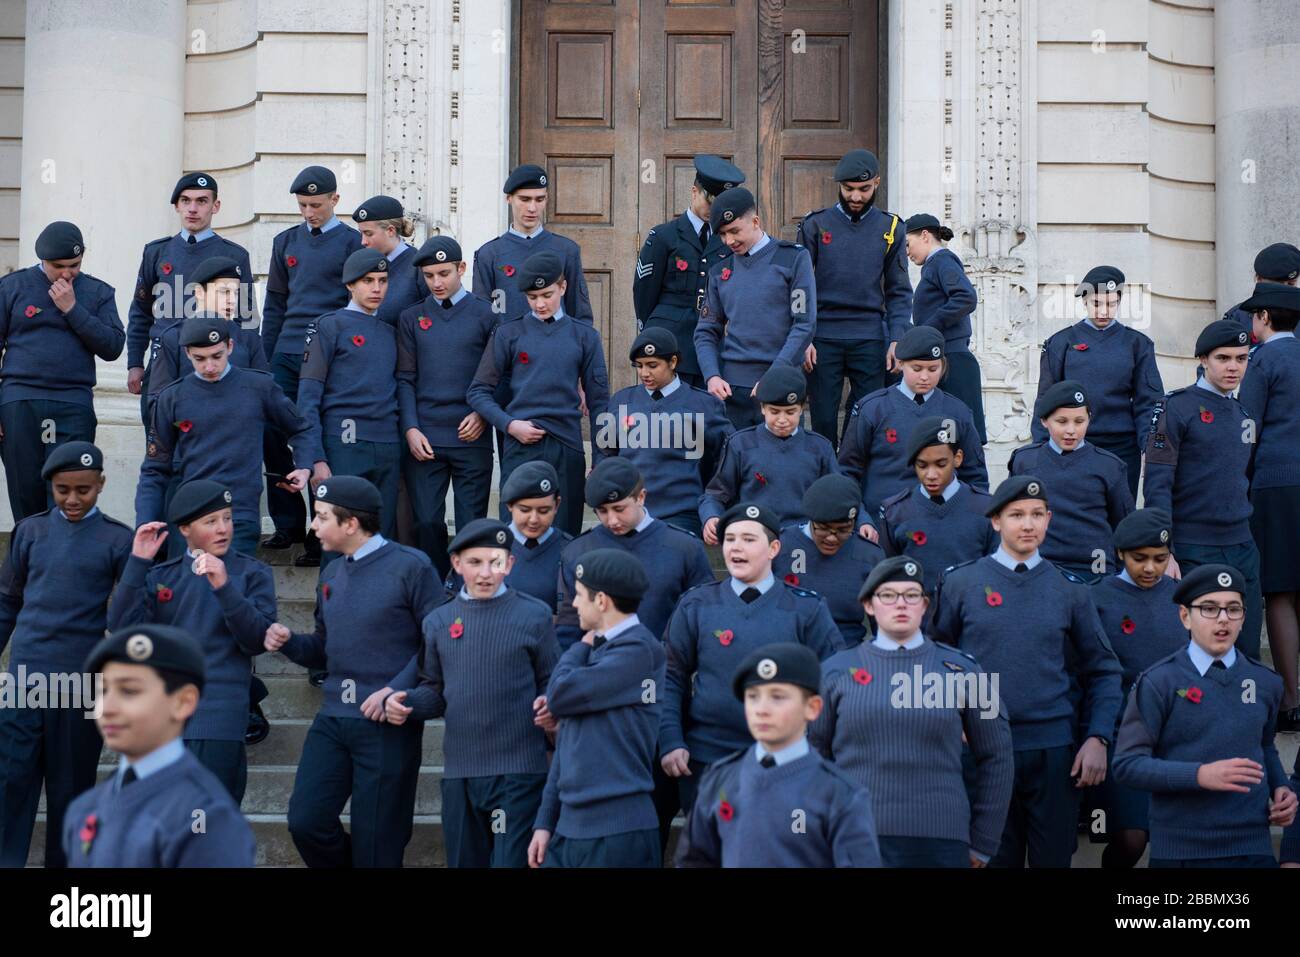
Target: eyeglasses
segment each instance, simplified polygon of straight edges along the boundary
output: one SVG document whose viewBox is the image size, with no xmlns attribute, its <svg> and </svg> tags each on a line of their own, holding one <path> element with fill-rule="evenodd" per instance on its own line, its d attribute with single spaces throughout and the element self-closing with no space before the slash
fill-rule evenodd
<svg viewBox="0 0 1300 957">
<path fill-rule="evenodd" d="M 1213 603 L 1201 603 L 1203 604 L 1189 606 L 1197 609 L 1202 617 L 1211 620 L 1219 618 L 1221 613 L 1226 613 L 1228 620 L 1240 620 L 1244 617 L 1245 609 L 1242 604 L 1232 604 L 1223 606 Z"/>
<path fill-rule="evenodd" d="M 924 592 L 917 590 L 910 590 L 902 593 L 891 590 L 881 590 L 875 592 L 873 597 L 884 605 L 895 605 L 901 598 L 905 605 L 914 606 L 921 602 L 925 596 Z"/>
<path fill-rule="evenodd" d="M 853 528 L 852 523 L 846 523 L 832 524 L 817 522 L 812 522 L 811 527 L 813 531 L 842 538 L 852 534 Z"/>
</svg>

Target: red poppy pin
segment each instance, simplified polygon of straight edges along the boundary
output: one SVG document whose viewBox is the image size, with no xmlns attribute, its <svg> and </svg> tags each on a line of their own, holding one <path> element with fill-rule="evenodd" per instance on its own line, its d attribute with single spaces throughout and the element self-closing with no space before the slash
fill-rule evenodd
<svg viewBox="0 0 1300 957">
<path fill-rule="evenodd" d="M 767 480 L 764 474 L 760 471 L 756 471 L 754 474 L 754 478 L 760 485 L 764 486 L 767 484 Z"/>
<path fill-rule="evenodd" d="M 632 429 L 635 425 L 635 415 L 630 414 L 624 418 L 624 424 L 627 428 Z"/>
<path fill-rule="evenodd" d="M 1182 697 L 1195 704 L 1201 703 L 1203 695 L 1202 690 L 1198 687 L 1192 686 L 1185 689 L 1177 689 L 1177 694 Z"/>
<path fill-rule="evenodd" d="M 735 812 L 733 806 L 723 798 L 719 803 L 718 808 L 718 815 L 721 820 L 725 822 L 729 822 L 733 819 Z"/>
<path fill-rule="evenodd" d="M 365 337 L 361 335 L 354 335 L 351 340 L 354 346 L 359 348 L 365 345 Z"/>
<path fill-rule="evenodd" d="M 169 588 L 160 584 L 156 586 L 156 596 L 158 601 L 163 602 L 169 602 L 173 597 L 173 591 Z"/>
<path fill-rule="evenodd" d="M 917 530 L 912 533 L 911 538 L 914 543 L 919 546 L 924 546 L 928 539 L 926 535 L 923 531 Z"/>
<path fill-rule="evenodd" d="M 732 270 L 728 267 L 722 269 L 720 274 L 720 278 L 724 281 L 728 280 L 732 274 Z"/>
<path fill-rule="evenodd" d="M 832 234 L 828 231 L 823 231 L 821 240 L 822 244 L 827 245 L 831 244 L 832 240 Z"/>
<path fill-rule="evenodd" d="M 449 634 L 451 638 L 456 639 L 460 638 L 464 632 L 464 626 L 461 618 L 457 617 L 449 627 Z"/>
<path fill-rule="evenodd" d="M 25 318 L 33 318 L 42 310 L 34 305 L 28 305 L 24 311 Z"/>
<path fill-rule="evenodd" d="M 898 435 L 896 430 L 892 428 L 888 428 L 885 432 L 885 438 L 887 442 L 892 444 L 897 442 L 898 439 Z"/>
<path fill-rule="evenodd" d="M 291 255 L 286 258 L 286 265 L 290 268 L 296 267 L 298 261 L 296 257 Z"/>
<path fill-rule="evenodd" d="M 785 583 L 792 586 L 799 586 L 799 578 L 795 573 L 791 573 L 784 576 Z"/>
<path fill-rule="evenodd" d="M 1132 619 L 1125 615 L 1121 622 L 1121 631 L 1126 635 L 1130 635 L 1134 633 L 1136 629 L 1136 624 Z"/>
<path fill-rule="evenodd" d="M 432 325 L 432 320 L 428 317 L 421 317 L 419 320 L 419 327 L 423 330 L 427 331 Z"/>
<path fill-rule="evenodd" d="M 321 589 L 322 595 L 325 600 L 329 599 L 331 591 L 330 584 L 322 584 Z"/>
<path fill-rule="evenodd" d="M 855 682 L 861 685 L 868 685 L 872 680 L 872 675 L 864 668 L 850 668 L 850 672 Z"/>
<path fill-rule="evenodd" d="M 734 638 L 734 632 L 730 629 L 724 630 L 715 630 L 714 635 L 723 646 L 729 646 L 732 642 Z"/>
<path fill-rule="evenodd" d="M 518 355 L 519 362 L 522 364 L 529 364 L 529 356 L 527 352 L 520 352 Z"/>
<path fill-rule="evenodd" d="M 516 270 L 514 266 L 507 264 L 502 267 L 504 274 L 508 277 L 514 277 Z"/>
<path fill-rule="evenodd" d="M 189 433 L 193 428 L 193 423 L 189 420 L 183 420 L 176 423 L 176 427 L 183 433 Z"/>
<path fill-rule="evenodd" d="M 82 843 L 82 851 L 83 855 L 89 854 L 97 834 L 98 820 L 97 815 L 93 813 L 86 817 L 79 833 L 79 837 Z"/>
<path fill-rule="evenodd" d="M 675 264 L 678 271 L 685 271 L 689 268 L 689 264 L 686 260 L 678 258 Z"/>
<path fill-rule="evenodd" d="M 1002 597 L 999 592 L 992 590 L 989 586 L 985 586 L 986 602 L 991 607 L 998 607 L 1002 605 L 1003 601 Z"/>
<path fill-rule="evenodd" d="M 1074 350 L 1079 351 L 1087 351 L 1089 347 L 1086 343 L 1078 343 L 1073 346 Z"/>
<path fill-rule="evenodd" d="M 173 270 L 173 266 L 169 263 L 165 262 L 161 264 L 161 270 L 164 275 L 170 275 Z"/>
<path fill-rule="evenodd" d="M 1206 424 L 1211 424 L 1214 420 L 1214 414 L 1203 406 L 1199 407 L 1200 413 L 1200 420 Z"/>
</svg>

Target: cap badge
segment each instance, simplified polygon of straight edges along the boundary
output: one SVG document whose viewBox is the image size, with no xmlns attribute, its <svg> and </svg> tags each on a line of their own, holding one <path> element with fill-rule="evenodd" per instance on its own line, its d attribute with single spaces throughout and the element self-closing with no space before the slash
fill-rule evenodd
<svg viewBox="0 0 1300 957">
<path fill-rule="evenodd" d="M 1238 333 L 1237 340 L 1239 343 L 1244 344 L 1247 342 L 1247 333 L 1243 331 Z"/>
<path fill-rule="evenodd" d="M 656 346 L 652 343 L 647 343 L 643 346 L 642 351 L 645 356 L 653 356 L 656 352 Z"/>
<path fill-rule="evenodd" d="M 315 194 L 318 190 L 319 186 L 315 183 L 308 183 L 306 186 L 306 192 L 309 194 Z"/>
<path fill-rule="evenodd" d="M 538 275 L 533 281 L 533 286 L 538 289 L 542 288 L 546 285 L 544 277 Z"/>
<path fill-rule="evenodd" d="M 1084 396 L 1082 392 L 1076 391 L 1074 394 L 1074 401 L 1081 403 L 1085 401 Z"/>
<path fill-rule="evenodd" d="M 752 505 L 746 508 L 745 513 L 746 516 L 751 519 L 757 519 L 760 513 L 758 507 Z"/>
<path fill-rule="evenodd" d="M 73 255 L 80 255 L 82 251 L 82 247 L 78 244 L 74 244 L 72 248 Z"/>
<path fill-rule="evenodd" d="M 552 486 L 551 480 L 544 478 L 539 483 L 540 490 L 544 492 L 549 492 Z"/>
<path fill-rule="evenodd" d="M 545 174 L 543 174 L 538 177 L 539 184 L 543 186 L 547 185 L 548 180 Z"/>
<path fill-rule="evenodd" d="M 151 657 L 153 650 L 153 642 L 147 635 L 138 634 L 129 638 L 126 644 L 126 653 L 133 661 L 144 661 Z"/>
<path fill-rule="evenodd" d="M 376 264 L 376 269 L 379 271 L 386 271 L 388 264 L 388 260 L 385 258 L 381 258 Z"/>
<path fill-rule="evenodd" d="M 1113 280 L 1108 280 L 1106 284 L 1106 289 L 1109 291 L 1114 291 L 1117 287 L 1117 283 Z"/>
<path fill-rule="evenodd" d="M 496 540 L 498 544 L 504 545 L 506 541 L 507 536 L 505 530 L 499 530 L 496 534 Z"/>
<path fill-rule="evenodd" d="M 1161 529 L 1159 535 L 1159 539 L 1162 544 L 1168 542 L 1169 536 L 1169 531 L 1166 529 Z"/>
<path fill-rule="evenodd" d="M 947 429 L 939 429 L 936 434 L 936 439 L 939 443 L 948 444 L 951 442 L 950 434 Z"/>
<path fill-rule="evenodd" d="M 356 218 L 359 220 L 364 221 L 368 215 L 368 211 L 363 208 L 357 211 Z"/>
<path fill-rule="evenodd" d="M 1031 495 L 1036 495 L 1040 494 L 1040 485 L 1036 482 L 1030 482 L 1027 486 L 1026 490 Z"/>
<path fill-rule="evenodd" d="M 787 394 L 787 404 L 794 404 L 798 401 L 798 397 L 796 392 L 791 392 Z"/>
<path fill-rule="evenodd" d="M 904 567 L 905 573 L 910 576 L 915 576 L 918 570 L 916 564 L 912 562 L 907 562 Z"/>
<path fill-rule="evenodd" d="M 220 340 L 220 336 L 219 331 L 214 329 L 209 331 L 208 336 L 208 341 L 214 343 Z"/>
<path fill-rule="evenodd" d="M 201 176 L 196 179 L 196 184 L 201 187 L 205 187 L 209 185 L 208 181 L 206 177 Z"/>
<path fill-rule="evenodd" d="M 80 461 L 83 466 L 91 466 L 93 462 L 93 456 L 89 453 L 83 453 L 80 457 Z"/>
<path fill-rule="evenodd" d="M 735 184 L 728 182 L 724 182 L 723 187 L 724 185 L 724 190 L 734 188 Z"/>
<path fill-rule="evenodd" d="M 447 258 L 447 251 L 439 249 L 435 254 L 435 260 L 439 262 L 444 262 Z"/>
<path fill-rule="evenodd" d="M 223 490 L 223 500 L 228 504 L 232 502 L 232 494 L 230 490 Z"/>
<path fill-rule="evenodd" d="M 617 489 L 609 491 L 606 496 L 606 502 L 612 502 L 617 501 L 619 497 L 619 493 Z"/>
<path fill-rule="evenodd" d="M 732 210 L 725 210 L 722 215 L 723 222 L 730 222 L 734 219 L 735 215 Z"/>
<path fill-rule="evenodd" d="M 322 498 L 326 495 L 328 490 L 326 485 L 322 484 L 317 487 L 316 494 L 317 498 Z"/>
<path fill-rule="evenodd" d="M 575 569 L 575 579 L 582 579 L 584 572 L 584 567 L 580 562 Z"/>
<path fill-rule="evenodd" d="M 851 506 L 848 511 L 848 519 L 851 520 L 855 519 L 857 512 L 856 506 Z"/>
<path fill-rule="evenodd" d="M 769 658 L 764 658 L 757 664 L 756 671 L 758 677 L 765 680 L 769 680 L 776 676 L 778 669 L 775 661 Z"/>
<path fill-rule="evenodd" d="M 941 347 L 937 346 L 931 348 L 931 356 L 937 358 L 941 356 Z"/>
<path fill-rule="evenodd" d="M 1230 586 L 1232 582 L 1232 579 L 1230 574 L 1226 572 L 1221 572 L 1217 577 L 1217 581 L 1219 585 L 1226 588 Z"/>
</svg>

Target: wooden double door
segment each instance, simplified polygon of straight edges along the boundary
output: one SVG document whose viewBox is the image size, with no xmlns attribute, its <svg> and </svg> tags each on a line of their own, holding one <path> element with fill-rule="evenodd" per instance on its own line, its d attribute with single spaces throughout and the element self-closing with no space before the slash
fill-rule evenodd
<svg viewBox="0 0 1300 957">
<path fill-rule="evenodd" d="M 800 215 L 835 201 L 834 166 L 842 154 L 852 148 L 879 148 L 880 0 L 517 0 L 513 135 L 517 161 L 543 164 L 552 183 L 546 223 L 580 244 L 596 322 L 606 343 L 613 389 L 634 381 L 625 355 L 636 332 L 631 293 L 635 262 L 646 231 L 684 211 L 694 177 L 692 156 L 710 152 L 730 159 L 745 172 L 767 232 L 792 239 Z"/>
</svg>

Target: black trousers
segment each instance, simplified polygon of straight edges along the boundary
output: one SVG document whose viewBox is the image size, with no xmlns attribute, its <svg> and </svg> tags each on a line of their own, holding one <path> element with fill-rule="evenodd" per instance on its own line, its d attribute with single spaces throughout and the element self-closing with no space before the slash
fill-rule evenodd
<svg viewBox="0 0 1300 957">
<path fill-rule="evenodd" d="M 1120 458 L 1126 466 L 1129 489 L 1136 502 L 1141 471 L 1141 451 L 1134 436 L 1130 434 L 1120 436 L 1088 434 L 1088 441 L 1100 448 L 1110 452 Z"/>
<path fill-rule="evenodd" d="M 0 454 L 6 477 L 8 498 L 15 522 L 48 509 L 54 505 L 47 482 L 40 476 L 45 460 L 57 445 L 70 441 L 94 442 L 97 422 L 93 407 L 71 402 L 48 400 L 16 400 L 0 405 L 0 426 L 3 430 L 3 438 L 0 442 Z"/>
<path fill-rule="evenodd" d="M 724 402 L 724 413 L 737 430 L 760 424 L 764 421 L 760 405 L 755 397 L 750 396 L 754 385 L 743 385 L 731 384 L 733 392 Z"/>
<path fill-rule="evenodd" d="M 449 867 L 500 868 L 521 868 L 527 866 L 527 852 L 547 777 L 545 773 L 466 778 L 443 778 L 441 783 L 443 831 Z"/>
<path fill-rule="evenodd" d="M 62 846 L 63 823 L 67 807 L 76 796 L 94 786 L 102 740 L 94 719 L 80 708 L 0 708 L 0 867 L 25 867 L 43 783 L 46 795 L 45 867 L 62 868 L 68 866 Z"/>
<path fill-rule="evenodd" d="M 304 743 L 288 811 L 288 829 L 305 864 L 310 867 L 400 867 L 413 829 L 414 804 L 420 763 L 423 722 L 411 722 L 398 726 L 357 718 L 317 715 Z M 351 834 L 345 831 L 339 816 L 351 798 Z"/>
<path fill-rule="evenodd" d="M 1024 868 L 1027 857 L 1029 867 L 1068 868 L 1077 844 L 1077 825 L 1079 794 L 1070 772 L 1076 750 L 1071 744 L 1053 748 L 1015 751 L 1013 793 L 999 849 L 989 865 L 995 867 Z"/>
<path fill-rule="evenodd" d="M 515 468 L 530 461 L 547 461 L 555 468 L 559 479 L 561 499 L 555 523 L 557 527 L 575 537 L 581 532 L 585 498 L 586 460 L 583 452 L 566 445 L 548 433 L 538 443 L 524 444 L 507 435 L 504 439 L 500 465 L 500 481 L 502 489 Z M 500 504 L 500 519 L 508 523 L 511 517 L 503 500 Z"/>
<path fill-rule="evenodd" d="M 947 355 L 948 369 L 938 385 L 941 389 L 964 402 L 972 412 L 981 446 L 987 444 L 987 436 L 982 398 L 981 369 L 975 356 L 969 352 L 955 352 Z"/>
<path fill-rule="evenodd" d="M 824 436 L 837 448 L 842 435 L 839 422 L 844 379 L 849 381 L 849 394 L 843 406 L 845 424 L 852 408 L 863 396 L 884 387 L 886 344 L 883 340 L 847 340 L 815 338 L 814 343 L 817 353 L 817 361 L 808 379 L 808 392 L 811 408 L 812 430 Z"/>
<path fill-rule="evenodd" d="M 237 805 L 241 804 L 247 788 L 247 753 L 244 741 L 201 739 L 185 739 L 185 745 L 205 767 L 217 777 L 230 793 Z"/>
<path fill-rule="evenodd" d="M 447 551 L 448 531 L 445 523 L 447 490 L 451 487 L 456 528 L 463 529 L 470 521 L 487 516 L 493 460 L 491 445 L 458 447 L 434 447 L 434 461 L 418 462 L 406 451 L 403 456 L 403 470 L 412 508 L 416 545 L 428 555 L 443 580 L 451 569 Z"/>
<path fill-rule="evenodd" d="M 268 511 L 276 529 L 298 537 L 303 534 L 310 517 L 302 492 L 295 493 L 279 488 L 275 480 L 267 478 L 266 482 Z M 293 460 L 285 434 L 268 423 L 263 430 L 263 456 L 268 472 L 285 475 L 294 470 Z M 302 352 L 292 353 L 274 353 L 271 364 L 271 372 L 276 383 L 290 400 L 297 403 L 299 378 L 303 359 Z"/>
</svg>

